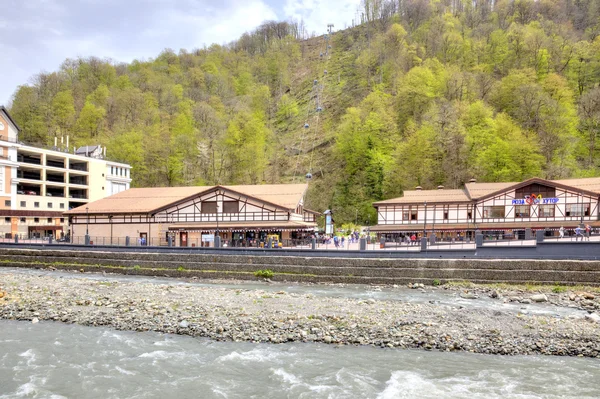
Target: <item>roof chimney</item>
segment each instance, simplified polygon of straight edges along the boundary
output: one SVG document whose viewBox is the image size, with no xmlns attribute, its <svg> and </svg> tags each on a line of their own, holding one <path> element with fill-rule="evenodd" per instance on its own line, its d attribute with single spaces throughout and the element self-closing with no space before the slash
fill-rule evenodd
<svg viewBox="0 0 600 399">
<path fill-rule="evenodd" d="M 477 180 L 474 178 L 473 178 L 469 180 L 469 183 L 476 183 Z"/>
<path fill-rule="evenodd" d="M 444 188 L 444 186 L 442 185 L 438 185 L 437 188 L 439 190 L 443 190 Z"/>
<path fill-rule="evenodd" d="M 418 186 L 414 189 L 419 191 L 422 190 L 422 187 L 420 186 Z"/>
</svg>

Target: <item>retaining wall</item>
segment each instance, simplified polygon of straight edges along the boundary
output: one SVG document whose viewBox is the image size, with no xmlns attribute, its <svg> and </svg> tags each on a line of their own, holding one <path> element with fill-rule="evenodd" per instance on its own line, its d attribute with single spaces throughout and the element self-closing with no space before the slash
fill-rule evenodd
<svg viewBox="0 0 600 399">
<path fill-rule="evenodd" d="M 522 260 L 448 259 L 365 258 L 302 256 L 274 256 L 239 254 L 232 255 L 197 253 L 152 253 L 97 251 L 68 251 L 57 249 L 0 248 L 0 265 L 6 267 L 54 268 L 58 269 L 181 277 L 256 279 L 254 271 L 268 269 L 274 272 L 273 280 L 328 282 L 345 283 L 389 284 L 413 282 L 432 283 L 435 279 L 441 282 L 454 281 L 528 283 L 600 285 L 600 261 L 556 260 Z"/>
</svg>

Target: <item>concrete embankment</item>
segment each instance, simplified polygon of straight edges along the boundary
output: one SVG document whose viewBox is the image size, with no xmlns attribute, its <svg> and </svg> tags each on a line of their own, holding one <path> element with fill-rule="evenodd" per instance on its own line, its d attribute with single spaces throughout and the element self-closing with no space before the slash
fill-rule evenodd
<svg viewBox="0 0 600 399">
<path fill-rule="evenodd" d="M 8 267 L 22 267 L 51 268 L 67 270 L 82 270 L 88 272 L 106 272 L 154 276 L 215 278 L 256 279 L 254 273 L 259 270 L 272 270 L 272 280 L 287 281 L 379 284 L 404 284 L 410 282 L 430 284 L 436 281 L 443 282 L 467 280 L 478 283 L 504 282 L 509 283 L 526 283 L 530 282 L 550 284 L 558 283 L 568 285 L 600 285 L 600 261 L 538 260 L 423 259 L 323 257 L 266 255 L 227 255 L 195 253 L 191 254 L 94 251 L 87 252 L 44 249 L 0 248 L 0 265 Z"/>
</svg>

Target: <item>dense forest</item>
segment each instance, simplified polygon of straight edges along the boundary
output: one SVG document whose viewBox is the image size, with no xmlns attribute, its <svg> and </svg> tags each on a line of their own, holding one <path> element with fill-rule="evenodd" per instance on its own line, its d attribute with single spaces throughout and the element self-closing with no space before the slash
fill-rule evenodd
<svg viewBox="0 0 600 399">
<path fill-rule="evenodd" d="M 303 182 L 308 172 L 311 176 L 307 207 L 317 210 L 332 209 L 339 221 L 373 224 L 376 219 L 371 202 L 396 196 L 416 186 L 458 188 L 473 177 L 481 181 L 518 181 L 534 176 L 551 179 L 600 175 L 597 137 L 600 131 L 600 4 L 595 0 L 364 0 L 360 19 L 352 28 L 309 38 L 302 23 L 269 21 L 232 43 L 176 53 L 168 48 L 155 58 L 126 64 L 97 58 L 67 59 L 57 72 L 39 74 L 15 92 L 10 111 L 23 130 L 20 139 L 31 144 L 49 145 L 68 134 L 72 145 L 106 144 L 109 158 L 133 165 L 133 186 L 158 186 Z"/>
</svg>

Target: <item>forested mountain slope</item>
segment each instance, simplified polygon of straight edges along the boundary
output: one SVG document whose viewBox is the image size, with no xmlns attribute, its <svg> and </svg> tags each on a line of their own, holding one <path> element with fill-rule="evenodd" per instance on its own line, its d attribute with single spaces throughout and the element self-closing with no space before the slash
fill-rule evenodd
<svg viewBox="0 0 600 399">
<path fill-rule="evenodd" d="M 21 140 L 36 144 L 52 144 L 55 137 L 69 135 L 72 145 L 101 144 L 108 146 L 108 157 L 133 165 L 134 186 L 300 182 L 309 171 L 312 175 L 307 206 L 319 210 L 333 208 L 337 221 L 376 222 L 372 201 L 393 197 L 414 186 L 457 188 L 472 177 L 482 181 L 517 181 L 534 176 L 556 179 L 600 174 L 597 136 L 600 130 L 600 8 L 594 0 L 437 0 L 365 0 L 360 26 L 305 40 L 301 24 L 268 22 L 230 45 L 176 53 L 168 49 L 152 60 L 121 64 L 95 58 L 66 60 L 58 72 L 38 74 L 30 84 L 18 87 L 10 111 L 22 128 Z"/>
</svg>

